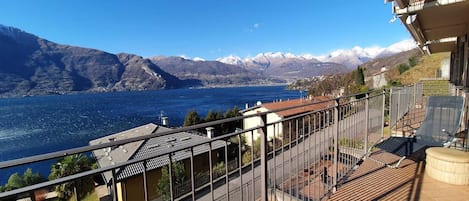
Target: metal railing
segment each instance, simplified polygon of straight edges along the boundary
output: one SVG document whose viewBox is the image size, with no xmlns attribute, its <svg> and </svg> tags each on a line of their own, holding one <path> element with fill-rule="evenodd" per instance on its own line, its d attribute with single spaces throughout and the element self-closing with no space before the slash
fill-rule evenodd
<svg viewBox="0 0 469 201">
<path fill-rule="evenodd" d="M 389 101 L 390 107 L 389 111 L 390 119 L 390 128 L 395 128 L 397 122 L 405 116 L 416 104 L 421 102 L 423 97 L 423 85 L 421 81 L 413 85 L 401 87 L 395 87 L 391 88 L 390 93 Z"/>
<path fill-rule="evenodd" d="M 116 146 L 162 136 L 220 125 L 231 122 L 239 122 L 245 118 L 258 117 L 259 126 L 243 129 L 228 133 L 220 133 L 219 137 L 209 138 L 197 144 L 190 144 L 178 147 L 170 147 L 161 153 L 152 153 L 140 158 L 134 158 L 130 160 L 17 189 L 0 193 L 0 200 L 15 200 L 25 197 L 30 197 L 34 191 L 55 186 L 82 178 L 110 172 L 112 176 L 110 187 L 112 200 L 126 199 L 125 185 L 119 185 L 126 180 L 117 180 L 116 174 L 123 168 L 133 164 L 141 164 L 144 171 L 140 175 L 143 183 L 140 196 L 144 201 L 157 199 L 160 195 L 155 194 L 155 188 L 148 185 L 148 181 L 156 179 L 149 171 L 158 171 L 162 169 L 148 170 L 147 162 L 158 157 L 167 156 L 171 162 L 167 165 L 169 176 L 169 200 L 258 200 L 269 200 L 294 198 L 304 200 L 320 200 L 334 192 L 341 182 L 367 153 L 369 147 L 383 138 L 385 92 L 378 91 L 338 98 L 320 102 L 307 102 L 303 105 L 216 121 L 133 138 L 77 148 L 9 161 L 0 162 L 0 170 L 21 165 L 32 165 L 36 162 L 55 159 L 70 155 Z M 208 146 L 210 151 L 217 140 L 225 142 L 221 152 L 215 154 L 208 150 L 208 171 L 201 174 L 194 174 L 196 166 L 194 149 L 199 146 Z M 187 173 L 189 179 L 177 185 L 174 173 L 173 155 L 178 152 L 189 153 Z M 276 120 L 267 119 L 268 115 L 275 114 L 282 111 L 303 108 L 311 105 L 319 105 L 316 109 L 299 113 Z M 251 138 L 252 146 L 243 144 L 243 138 Z M 226 165 L 221 168 L 215 169 L 216 164 L 222 162 Z M 255 139 L 256 134 L 260 134 L 259 138 Z M 137 200 L 128 197 L 127 200 Z"/>
</svg>

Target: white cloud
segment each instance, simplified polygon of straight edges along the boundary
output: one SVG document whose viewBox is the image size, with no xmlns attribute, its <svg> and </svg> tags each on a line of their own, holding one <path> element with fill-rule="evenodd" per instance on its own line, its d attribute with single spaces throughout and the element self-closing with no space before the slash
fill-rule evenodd
<svg viewBox="0 0 469 201">
<path fill-rule="evenodd" d="M 406 51 L 418 47 L 413 39 L 407 39 L 393 44 L 388 47 L 387 49 L 391 50 L 395 52 L 397 52 Z"/>
<path fill-rule="evenodd" d="M 254 24 L 248 28 L 248 32 L 253 32 L 258 29 L 259 29 L 261 25 L 258 23 L 256 23 Z"/>
</svg>

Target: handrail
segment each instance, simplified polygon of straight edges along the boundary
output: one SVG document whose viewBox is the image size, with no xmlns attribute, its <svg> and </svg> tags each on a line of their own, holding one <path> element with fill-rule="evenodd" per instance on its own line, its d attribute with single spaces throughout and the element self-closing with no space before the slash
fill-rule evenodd
<svg viewBox="0 0 469 201">
<path fill-rule="evenodd" d="M 334 100 L 342 99 L 347 97 L 351 97 L 364 94 L 371 93 L 372 91 L 369 92 L 361 93 L 333 99 L 300 105 L 288 107 L 260 113 L 250 115 L 234 117 L 210 122 L 203 123 L 195 125 L 178 128 L 169 131 L 154 133 L 147 135 L 134 137 L 95 145 L 89 145 L 50 153 L 42 154 L 34 156 L 0 162 L 0 169 L 31 163 L 43 161 L 67 156 L 70 155 L 87 152 L 103 148 L 121 145 L 129 143 L 172 134 L 176 133 L 185 132 L 198 129 L 203 128 L 234 121 L 248 119 L 246 118 L 256 117 L 268 114 L 294 109 L 317 104 L 325 103 Z M 322 109 L 324 110 L 331 109 L 330 108 Z"/>
<path fill-rule="evenodd" d="M 89 152 L 95 150 L 168 135 L 218 125 L 225 123 L 242 120 L 254 117 L 260 117 L 265 121 L 260 125 L 224 134 L 220 136 L 205 139 L 195 144 L 191 144 L 175 147 L 171 147 L 157 153 L 150 153 L 140 158 L 135 158 L 115 164 L 79 173 L 53 180 L 1 193 L 0 198 L 8 197 L 72 181 L 77 179 L 111 171 L 113 172 L 113 185 L 115 185 L 116 179 L 114 171 L 120 168 L 150 160 L 155 158 L 190 149 L 192 154 L 193 147 L 204 145 L 211 145 L 214 141 L 221 140 L 225 141 L 229 138 L 238 136 L 239 140 L 242 134 L 249 134 L 253 140 L 254 132 L 262 131 L 265 136 L 270 128 L 276 129 L 277 124 L 289 121 L 295 121 L 296 128 L 288 127 L 289 139 L 282 138 L 281 147 L 275 145 L 275 139 L 273 150 L 267 149 L 268 144 L 266 136 L 260 138 L 265 147 L 261 147 L 261 157 L 254 157 L 254 147 L 251 146 L 251 161 L 247 164 L 241 161 L 241 144 L 238 151 L 239 156 L 236 160 L 238 170 L 229 171 L 229 164 L 225 164 L 226 171 L 221 173 L 217 179 L 214 175 L 210 175 L 210 182 L 229 180 L 228 178 L 237 171 L 242 175 L 249 167 L 254 177 L 254 169 L 261 168 L 262 178 L 266 179 L 268 163 L 274 162 L 280 156 L 284 157 L 284 153 L 290 153 L 290 160 L 295 159 L 296 165 L 292 161 L 283 165 L 288 165 L 296 171 L 303 170 L 298 164 L 307 165 L 311 162 L 316 163 L 309 155 L 306 160 L 305 149 L 307 143 L 310 148 L 314 148 L 314 160 L 318 154 L 322 161 L 322 154 L 332 147 L 334 152 L 334 170 L 336 174 L 328 184 L 327 189 L 334 189 L 337 182 L 345 174 L 339 174 L 337 157 L 342 157 L 337 148 L 339 139 L 363 137 L 359 134 L 359 129 L 370 129 L 359 125 L 345 124 L 341 122 L 361 119 L 365 122 L 369 121 L 365 111 L 370 105 L 362 104 L 366 107 L 352 107 L 357 103 L 366 102 L 370 99 L 379 99 L 378 103 L 384 103 L 385 92 L 381 91 L 370 96 L 368 92 L 295 106 L 243 116 L 214 121 L 158 133 L 154 132 L 150 134 L 101 144 L 84 146 L 76 148 L 7 161 L 0 162 L 0 170 L 7 168 L 61 157 L 79 153 Z M 265 122 L 266 116 L 272 113 L 323 103 L 335 103 L 325 108 L 307 112 L 271 122 Z M 308 115 L 314 114 L 325 115 L 327 110 L 332 112 L 326 116 L 312 120 Z M 353 167 L 353 163 L 358 163 L 358 159 L 348 161 L 344 167 Z M 348 100 L 353 97 L 365 94 L 363 98 L 352 100 Z M 274 138 L 279 137 L 281 130 L 274 131 Z M 266 182 L 262 180 L 263 186 L 269 186 Z M 296 157 L 291 156 L 292 152 L 297 153 Z M 280 177 L 276 176 L 273 180 L 277 181 Z M 298 137 L 293 139 L 295 132 Z M 361 147 L 353 147 L 351 148 L 364 149 Z M 302 162 L 300 158 L 301 152 L 303 157 Z M 356 127 L 356 129 L 351 129 L 347 127 Z M 355 131 L 353 135 L 348 131 Z M 225 144 L 225 158 L 227 148 Z M 359 146 L 352 143 L 350 146 Z M 144 168 L 143 172 L 150 171 Z M 262 194 L 267 192 L 264 188 Z M 341 104 L 341 100 L 347 100 Z M 302 146 L 303 151 L 298 147 Z M 304 124 L 308 120 L 308 125 Z M 304 122 L 299 125 L 299 121 Z M 213 167 L 209 167 L 211 172 Z M 288 174 L 296 174 L 291 172 Z"/>
</svg>

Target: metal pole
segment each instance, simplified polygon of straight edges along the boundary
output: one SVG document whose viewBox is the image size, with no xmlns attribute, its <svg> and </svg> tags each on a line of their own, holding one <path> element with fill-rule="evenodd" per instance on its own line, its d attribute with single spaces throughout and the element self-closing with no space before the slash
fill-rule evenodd
<svg viewBox="0 0 469 201">
<path fill-rule="evenodd" d="M 390 88 L 389 97 L 388 96 L 389 101 L 388 99 L 389 105 L 388 111 L 389 119 L 389 123 L 390 135 L 392 134 L 392 130 L 391 130 L 394 125 L 393 124 L 393 115 L 392 117 L 393 111 L 393 103 L 392 99 L 393 93 L 393 88 Z"/>
<path fill-rule="evenodd" d="M 386 96 L 385 98 L 386 92 L 385 88 L 383 91 L 382 106 L 382 116 L 381 133 L 381 141 L 384 140 L 384 132 L 385 116 L 385 102 Z M 388 126 L 390 126 L 390 122 L 388 122 Z"/>
<path fill-rule="evenodd" d="M 297 180 L 296 189 L 296 194 L 298 198 L 299 196 L 299 130 L 299 124 L 298 119 L 295 119 L 296 123 L 296 127 L 295 131 L 296 133 L 296 137 L 295 141 L 296 141 L 295 145 L 296 149 L 296 170 L 293 172 L 296 172 L 296 182 Z"/>
<path fill-rule="evenodd" d="M 238 158 L 240 181 L 240 187 L 241 199 L 239 200 L 243 201 L 243 179 L 242 166 L 243 168 L 242 159 L 242 153 L 241 155 L 242 149 L 242 145 L 241 134 L 238 134 L 238 143 L 239 141 L 238 148 Z"/>
<path fill-rule="evenodd" d="M 225 151 L 224 149 L 225 155 L 224 153 L 225 161 L 225 175 L 226 189 L 226 193 L 227 201 L 231 200 L 229 198 L 229 177 L 227 176 L 229 176 L 228 172 L 229 174 L 228 165 L 229 165 L 228 162 L 228 150 L 227 146 L 228 141 L 225 141 Z"/>
<path fill-rule="evenodd" d="M 78 197 L 76 187 L 74 184 L 74 195 L 75 201 L 78 201 Z"/>
<path fill-rule="evenodd" d="M 261 191 L 261 201 L 267 201 L 268 199 L 268 168 L 267 170 L 268 162 L 268 149 L 268 145 L 267 138 L 268 140 L 267 131 L 267 116 L 268 115 L 265 114 L 261 115 L 262 127 L 262 132 L 260 136 L 261 144 L 261 185 L 260 183 Z"/>
<path fill-rule="evenodd" d="M 398 89 L 398 94 L 396 95 L 398 95 L 396 107 L 397 111 L 396 112 L 396 124 L 395 126 L 396 130 L 396 134 L 397 132 L 398 126 L 398 122 L 400 118 L 400 113 L 401 97 L 401 93 L 402 89 L 400 89 L 399 91 Z"/>
<path fill-rule="evenodd" d="M 251 149 L 251 176 L 252 189 L 251 187 L 253 198 L 252 196 L 252 200 L 255 200 L 255 174 L 254 167 L 255 169 L 254 162 L 254 131 L 251 131 L 251 140 L 252 144 Z M 251 200 L 249 194 L 248 195 L 248 200 Z M 258 140 L 260 140 L 259 138 Z"/>
<path fill-rule="evenodd" d="M 279 132 L 277 132 L 278 126 L 275 125 L 277 124 L 273 124 L 273 144 L 272 142 L 273 150 L 272 156 L 273 160 L 273 164 L 271 168 L 271 176 L 273 177 L 273 181 L 272 188 L 269 200 L 274 200 L 275 198 L 275 193 L 277 189 L 276 187 L 277 185 L 276 181 L 277 179 L 277 173 L 276 169 L 277 165 L 276 160 L 276 154 L 277 146 L 276 142 L 277 138 L 276 134 Z"/>
<path fill-rule="evenodd" d="M 115 169 L 114 169 L 110 172 L 112 172 L 112 185 L 113 195 L 114 193 L 113 197 L 113 201 L 117 201 L 118 200 L 117 195 L 118 197 L 117 192 L 118 194 L 117 189 L 116 174 Z"/>
<path fill-rule="evenodd" d="M 212 160 L 212 144 L 213 143 L 209 142 L 209 172 L 210 184 L 211 200 L 214 200 L 214 195 L 213 178 L 213 172 L 212 167 L 213 169 Z"/>
<path fill-rule="evenodd" d="M 190 164 L 191 174 L 190 172 L 191 176 L 191 184 L 192 196 L 192 200 L 195 201 L 195 179 L 194 172 L 195 174 L 194 169 L 194 158 L 193 147 L 191 147 L 190 150 Z"/>
<path fill-rule="evenodd" d="M 173 187 L 174 183 L 173 185 L 172 167 L 172 159 L 171 154 L 168 154 L 169 160 L 168 172 L 169 174 L 169 181 L 170 189 L 169 187 L 170 193 L 170 200 L 174 200 Z"/>
<path fill-rule="evenodd" d="M 148 201 L 149 200 L 148 193 L 147 178 L 146 171 L 147 163 L 146 161 L 147 160 L 143 161 L 143 167 L 144 167 L 143 171 L 143 175 L 144 191 L 144 197 L 145 201 Z"/>
<path fill-rule="evenodd" d="M 366 156 L 368 149 L 368 136 L 369 112 L 369 93 L 366 93 L 365 98 L 366 96 L 365 103 L 365 131 L 364 148 L 364 155 Z"/>
<path fill-rule="evenodd" d="M 338 182 L 337 176 L 338 170 L 338 158 L 339 154 L 338 145 L 338 141 L 339 123 L 338 119 L 339 115 L 339 105 L 340 107 L 339 99 L 336 99 L 336 103 L 334 110 L 334 120 L 335 122 L 333 136 L 334 141 L 333 148 L 334 146 L 333 167 L 333 177 L 332 175 L 333 181 L 333 193 L 334 191 L 335 193 Z"/>
</svg>

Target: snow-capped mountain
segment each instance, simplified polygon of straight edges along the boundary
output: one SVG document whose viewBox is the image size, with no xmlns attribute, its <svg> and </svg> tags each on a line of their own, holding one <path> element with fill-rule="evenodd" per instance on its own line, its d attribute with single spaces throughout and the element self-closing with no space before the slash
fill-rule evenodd
<svg viewBox="0 0 469 201">
<path fill-rule="evenodd" d="M 253 57 L 241 58 L 237 56 L 233 55 L 217 59 L 217 61 L 229 64 L 237 65 L 249 68 L 258 68 L 258 70 L 264 70 L 273 64 L 283 63 L 287 61 L 306 61 L 316 63 L 325 62 L 336 63 L 344 65 L 348 68 L 352 69 L 359 65 L 372 59 L 388 56 L 415 48 L 416 46 L 413 40 L 407 39 L 391 45 L 387 47 L 381 47 L 377 46 L 369 47 L 365 47 L 365 48 L 357 46 L 350 49 L 342 49 L 336 50 L 330 53 L 318 56 L 315 56 L 311 54 L 306 54 L 296 55 L 291 53 L 271 52 L 261 53 Z"/>
<path fill-rule="evenodd" d="M 237 56 L 231 55 L 229 55 L 229 56 L 221 58 L 215 59 L 218 61 L 223 63 L 228 64 L 236 65 L 245 67 L 245 65 L 243 59 Z"/>
<path fill-rule="evenodd" d="M 372 59 L 379 58 L 392 55 L 401 52 L 409 50 L 417 47 L 414 41 L 410 39 L 407 39 L 391 45 L 385 48 L 376 46 L 374 47 L 368 47 L 364 48 L 357 46 L 350 49 L 340 49 L 332 52 L 328 54 L 315 57 L 319 60 L 323 62 L 330 62 L 341 63 L 349 68 L 353 68 Z"/>
<path fill-rule="evenodd" d="M 245 67 L 255 65 L 260 65 L 266 67 L 270 64 L 276 62 L 281 62 L 287 60 L 310 60 L 313 62 L 319 62 L 313 56 L 309 54 L 299 55 L 295 55 L 291 53 L 273 52 L 268 52 L 264 53 L 260 53 L 253 57 L 248 57 L 244 58 L 244 59 L 238 56 L 233 55 L 229 55 L 229 56 L 216 59 L 218 61 L 224 63 L 235 65 L 243 66 Z"/>
<path fill-rule="evenodd" d="M 231 55 L 227 57 L 217 59 L 217 61 L 224 63 L 240 66 L 263 75 L 283 79 L 295 79 L 334 73 L 338 73 L 346 71 L 345 66 L 336 63 L 326 62 L 320 62 L 311 55 L 295 55 L 291 53 L 273 52 L 268 52 L 264 53 L 261 53 L 253 57 L 248 57 L 243 59 L 237 56 Z"/>
</svg>

